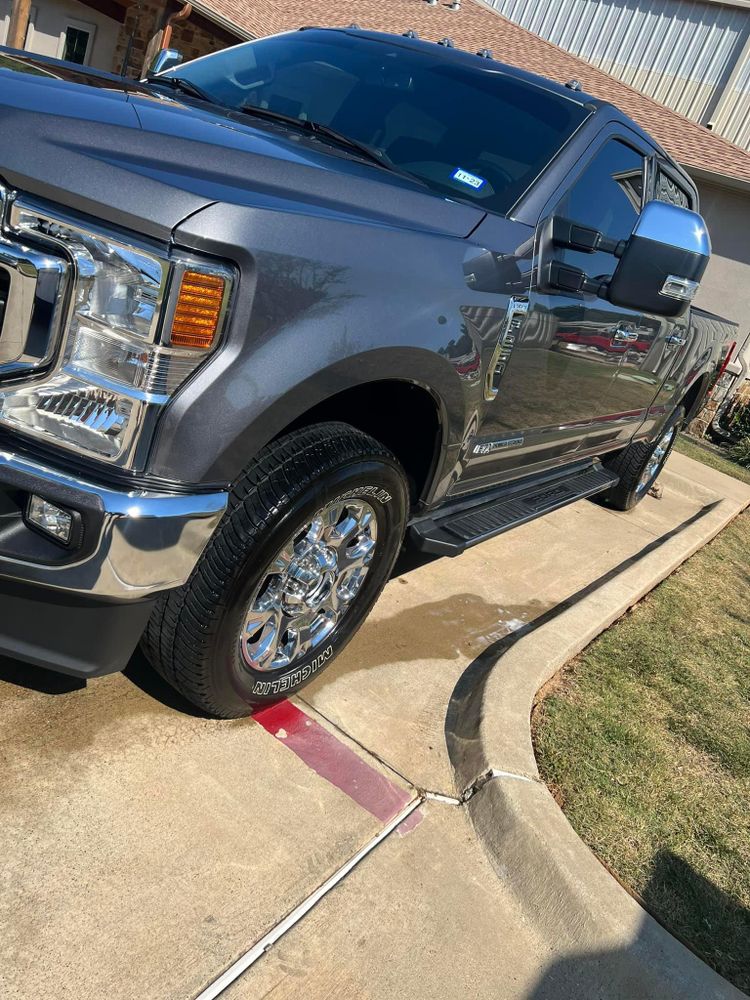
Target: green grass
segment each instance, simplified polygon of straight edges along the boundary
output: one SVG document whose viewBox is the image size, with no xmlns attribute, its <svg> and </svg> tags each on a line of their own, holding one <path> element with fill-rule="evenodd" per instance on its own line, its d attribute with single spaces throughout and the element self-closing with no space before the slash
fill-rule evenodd
<svg viewBox="0 0 750 1000">
<path fill-rule="evenodd" d="M 739 988 L 750 992 L 750 573 L 747 555 L 750 550 L 750 515 L 746 512 L 574 660 L 535 712 L 533 730 L 540 770 L 578 833 L 664 924 Z"/>
<path fill-rule="evenodd" d="M 675 444 L 675 450 L 690 458 L 701 462 L 717 470 L 744 482 L 750 485 L 750 469 L 744 468 L 729 458 L 724 449 L 720 448 L 705 441 L 700 442 L 685 435 L 680 435 Z"/>
</svg>

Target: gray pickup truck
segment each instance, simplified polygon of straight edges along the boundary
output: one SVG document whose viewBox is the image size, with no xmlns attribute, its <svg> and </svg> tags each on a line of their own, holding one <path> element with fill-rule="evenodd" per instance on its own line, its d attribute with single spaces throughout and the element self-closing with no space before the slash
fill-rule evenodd
<svg viewBox="0 0 750 1000">
<path fill-rule="evenodd" d="M 153 73 L 140 83 L 4 48 L 0 58 L 0 653 L 84 678 L 124 668 L 139 640 L 155 668 L 194 704 L 215 716 L 234 717 L 294 691 L 329 664 L 360 626 L 385 584 L 404 542 L 426 553 L 449 555 L 585 496 L 626 511 L 647 494 L 685 421 L 700 407 L 727 357 L 734 327 L 690 306 L 711 252 L 693 181 L 652 139 L 615 107 L 564 86 L 444 44 L 353 29 L 305 29 L 240 45 L 180 66 L 178 53 L 162 53 Z"/>
</svg>

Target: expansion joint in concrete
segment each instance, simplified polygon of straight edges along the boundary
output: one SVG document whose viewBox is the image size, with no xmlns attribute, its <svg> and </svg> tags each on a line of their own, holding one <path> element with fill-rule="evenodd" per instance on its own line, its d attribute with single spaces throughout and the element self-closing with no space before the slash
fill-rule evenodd
<svg viewBox="0 0 750 1000">
<path fill-rule="evenodd" d="M 472 782 L 465 789 L 461 795 L 461 802 L 465 803 L 484 787 L 487 783 L 496 779 L 502 779 L 517 780 L 526 782 L 539 783 L 539 779 L 535 776 L 531 776 L 495 768 L 490 768 L 483 772 Z"/>
</svg>

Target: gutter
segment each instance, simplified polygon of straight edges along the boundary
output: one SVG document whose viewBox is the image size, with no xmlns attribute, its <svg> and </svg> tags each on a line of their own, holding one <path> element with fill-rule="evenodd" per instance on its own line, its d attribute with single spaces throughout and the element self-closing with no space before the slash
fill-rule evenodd
<svg viewBox="0 0 750 1000">
<path fill-rule="evenodd" d="M 695 180 L 708 182 L 712 184 L 750 194 L 750 179 L 746 180 L 739 178 L 733 177 L 724 173 L 720 173 L 682 163 L 683 169 Z"/>
</svg>

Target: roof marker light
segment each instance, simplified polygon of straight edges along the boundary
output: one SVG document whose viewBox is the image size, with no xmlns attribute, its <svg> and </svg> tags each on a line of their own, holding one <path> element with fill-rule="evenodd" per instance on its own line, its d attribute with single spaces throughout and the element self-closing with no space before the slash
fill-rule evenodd
<svg viewBox="0 0 750 1000">
<path fill-rule="evenodd" d="M 582 91 L 582 86 L 581 82 L 576 79 L 571 79 L 565 83 L 565 87 L 574 91 Z"/>
<path fill-rule="evenodd" d="M 410 39 L 419 39 L 418 33 L 414 29 L 410 29 L 403 33 L 403 36 Z"/>
<path fill-rule="evenodd" d="M 493 53 L 491 49 L 487 48 L 483 48 L 476 53 L 476 55 L 482 58 L 489 59 L 493 59 Z"/>
<path fill-rule="evenodd" d="M 449 48 L 454 48 L 454 42 L 448 37 L 444 37 L 437 42 L 438 45 L 443 46 Z"/>
</svg>

